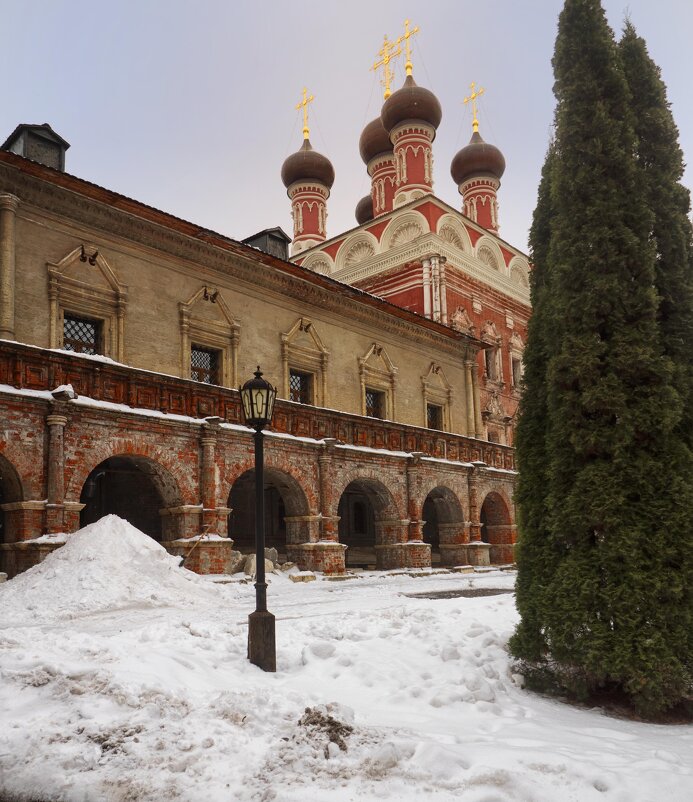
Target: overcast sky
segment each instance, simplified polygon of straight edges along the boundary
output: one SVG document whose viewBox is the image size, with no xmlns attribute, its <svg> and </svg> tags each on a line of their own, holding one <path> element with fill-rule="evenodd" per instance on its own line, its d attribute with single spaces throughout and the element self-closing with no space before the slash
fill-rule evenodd
<svg viewBox="0 0 693 802">
<path fill-rule="evenodd" d="M 300 112 L 295 109 L 305 85 L 315 98 L 310 108 L 311 144 L 332 161 L 337 175 L 328 206 L 328 236 L 355 226 L 354 210 L 359 199 L 369 192 L 369 179 L 357 151 L 362 127 L 379 113 L 383 93 L 371 66 L 386 34 L 393 40 L 403 33 L 405 17 L 421 29 L 413 39 L 414 80 L 436 93 L 444 113 L 434 146 L 434 193 L 457 209 L 461 200 L 449 172 L 450 161 L 471 135 L 471 112 L 462 103 L 472 81 L 485 88 L 480 107 L 481 135 L 504 151 L 507 167 L 499 193 L 501 237 L 524 250 L 554 109 L 551 61 L 561 0 L 407 0 L 348 0 L 236 0 L 34 0 L 30 2 L 0 0 L 0 62 L 3 77 L 0 142 L 21 122 L 48 123 L 72 145 L 66 156 L 68 172 L 239 240 L 266 227 L 280 226 L 291 235 L 290 206 L 280 179 L 281 162 L 302 143 Z M 627 12 L 663 72 L 686 159 L 693 159 L 692 45 L 693 1 L 683 0 L 605 0 L 609 22 L 619 35 Z M 399 59 L 394 88 L 404 81 L 404 58 Z M 687 169 L 685 184 L 693 187 L 693 169 Z"/>
</svg>

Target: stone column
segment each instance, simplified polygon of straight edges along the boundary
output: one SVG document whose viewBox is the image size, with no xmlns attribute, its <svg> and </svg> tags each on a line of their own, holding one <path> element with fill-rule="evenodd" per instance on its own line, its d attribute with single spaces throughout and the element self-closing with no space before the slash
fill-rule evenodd
<svg viewBox="0 0 693 802">
<path fill-rule="evenodd" d="M 303 570 L 321 571 L 327 574 L 343 574 L 345 570 L 345 557 L 346 547 L 338 541 L 338 528 L 339 516 L 331 514 L 336 507 L 333 492 L 334 481 L 332 461 L 335 446 L 338 441 L 334 438 L 325 438 L 321 450 L 318 455 L 319 515 L 297 516 L 285 519 L 287 526 L 287 556 Z"/>
<path fill-rule="evenodd" d="M 218 422 L 211 419 L 202 426 L 200 442 L 201 447 L 200 482 L 200 500 L 202 504 L 202 515 L 201 526 L 203 534 L 217 534 L 223 537 L 227 537 L 227 524 L 228 508 L 218 505 L 219 480 L 215 457 L 216 453 L 217 435 L 219 429 Z"/>
<path fill-rule="evenodd" d="M 424 316 L 430 319 L 432 315 L 431 288 L 431 266 L 430 259 L 426 258 L 422 260 L 422 270 L 423 298 Z"/>
<path fill-rule="evenodd" d="M 474 436 L 479 439 L 483 437 L 483 428 L 478 377 L 478 367 L 475 359 L 472 374 L 473 399 L 474 403 Z"/>
<path fill-rule="evenodd" d="M 490 565 L 490 545 L 481 541 L 481 529 L 479 495 L 479 471 L 485 467 L 485 462 L 475 462 L 473 467 L 470 471 L 468 477 L 470 521 L 469 528 L 469 543 L 467 547 L 467 555 L 469 563 L 473 565 Z"/>
<path fill-rule="evenodd" d="M 51 534 L 65 531 L 64 522 L 64 493 L 65 489 L 64 468 L 64 432 L 67 421 L 66 415 L 53 413 L 47 416 L 46 421 L 48 428 L 47 498 L 46 513 L 46 532 Z"/>
<path fill-rule="evenodd" d="M 16 213 L 20 200 L 14 195 L 4 192 L 0 197 L 0 338 L 14 340 L 15 336 L 15 273 L 16 251 Z"/>
<path fill-rule="evenodd" d="M 339 516 L 330 514 L 336 505 L 333 496 L 332 462 L 335 446 L 338 441 L 334 438 L 325 438 L 322 450 L 318 456 L 319 480 L 319 498 L 321 515 L 320 540 L 325 541 L 338 542 L 338 528 Z"/>
<path fill-rule="evenodd" d="M 466 434 L 472 438 L 475 434 L 476 427 L 475 422 L 474 384 L 473 378 L 477 363 L 473 360 L 465 360 L 466 375 L 465 373 L 466 382 Z"/>
<path fill-rule="evenodd" d="M 448 324 L 447 295 L 447 286 L 445 266 L 447 260 L 446 257 L 440 256 L 439 261 L 440 291 L 441 315 L 441 322 L 446 325 Z"/>
</svg>

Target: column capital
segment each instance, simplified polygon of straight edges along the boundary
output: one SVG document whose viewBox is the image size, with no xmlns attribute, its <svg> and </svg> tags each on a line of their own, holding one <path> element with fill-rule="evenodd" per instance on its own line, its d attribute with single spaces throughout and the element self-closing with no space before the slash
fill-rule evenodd
<svg viewBox="0 0 693 802">
<path fill-rule="evenodd" d="M 13 212 L 17 211 L 20 201 L 18 197 L 10 193 L 0 193 L 0 210 L 8 210 Z"/>
<path fill-rule="evenodd" d="M 54 426 L 65 427 L 67 423 L 67 417 L 63 415 L 57 414 L 49 414 L 46 418 L 46 422 L 48 426 Z"/>
</svg>

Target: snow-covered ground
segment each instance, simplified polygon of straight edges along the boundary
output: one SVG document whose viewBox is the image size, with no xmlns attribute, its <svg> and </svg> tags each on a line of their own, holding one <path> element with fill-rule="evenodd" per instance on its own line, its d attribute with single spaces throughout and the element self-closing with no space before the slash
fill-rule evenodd
<svg viewBox="0 0 693 802">
<path fill-rule="evenodd" d="M 311 802 L 361 800 L 500 802 L 690 802 L 693 798 L 693 727 L 650 725 L 607 717 L 598 711 L 581 710 L 523 691 L 503 648 L 517 619 L 512 595 L 426 599 L 408 595 L 468 589 L 512 589 L 514 576 L 503 572 L 420 576 L 371 573 L 352 580 L 293 583 L 285 576 L 270 576 L 269 607 L 277 617 L 278 673 L 266 674 L 246 661 L 247 614 L 255 608 L 252 583 L 219 584 L 185 571 L 156 543 L 121 520 L 110 516 L 77 534 L 39 566 L 0 587 L 0 799 L 143 801 L 154 800 Z"/>
</svg>

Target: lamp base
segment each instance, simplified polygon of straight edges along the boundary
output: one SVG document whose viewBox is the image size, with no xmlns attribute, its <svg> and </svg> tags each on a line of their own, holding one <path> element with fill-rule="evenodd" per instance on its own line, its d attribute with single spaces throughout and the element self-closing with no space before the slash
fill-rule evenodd
<svg viewBox="0 0 693 802">
<path fill-rule="evenodd" d="M 249 615 L 248 624 L 248 660 L 266 672 L 276 672 L 275 616 L 267 611 L 255 611 Z"/>
</svg>

